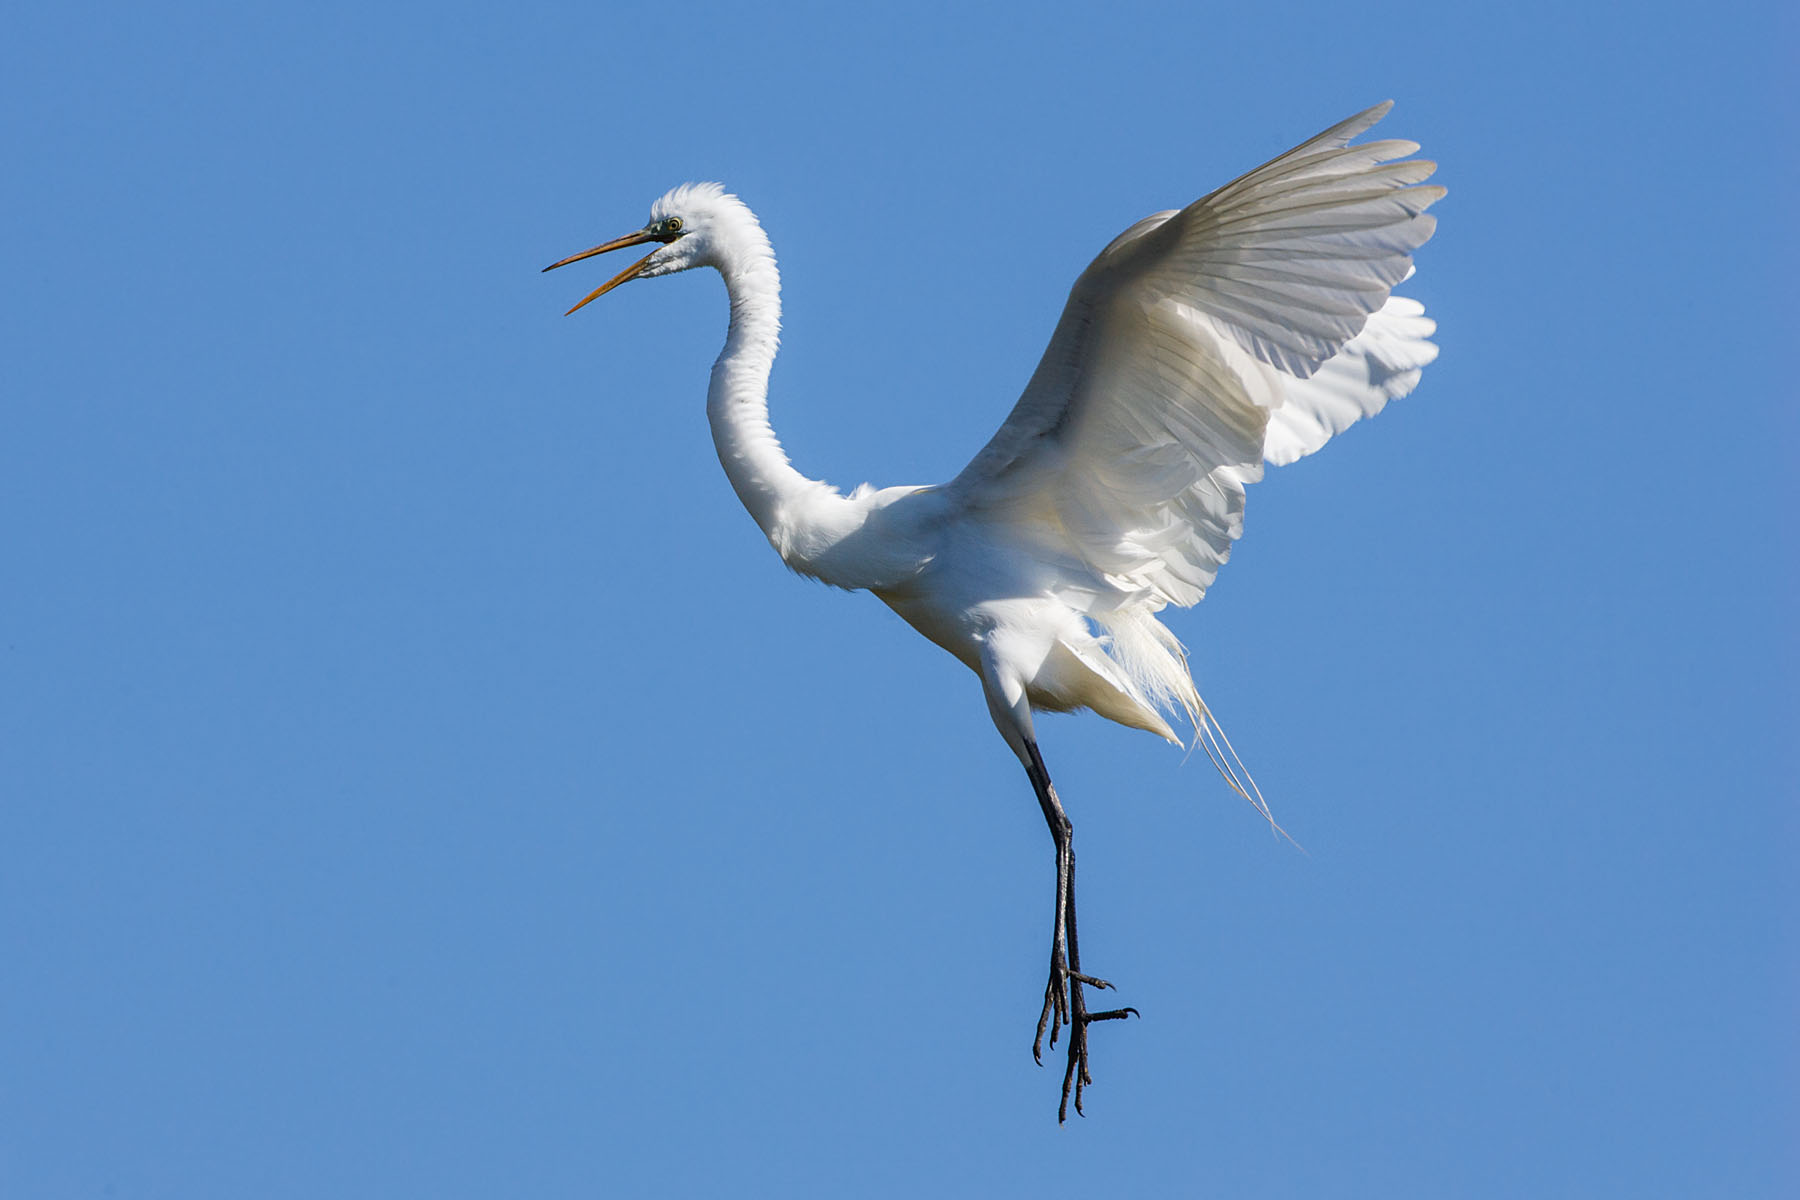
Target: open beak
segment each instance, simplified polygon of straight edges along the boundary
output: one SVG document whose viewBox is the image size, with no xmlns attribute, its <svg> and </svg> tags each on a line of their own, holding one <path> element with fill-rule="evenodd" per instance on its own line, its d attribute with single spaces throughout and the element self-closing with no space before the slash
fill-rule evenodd
<svg viewBox="0 0 1800 1200">
<path fill-rule="evenodd" d="M 591 248 L 561 260 L 543 269 L 546 272 L 581 260 L 617 249 L 659 240 L 649 230 L 641 230 L 634 233 Z M 639 260 L 592 292 L 564 314 L 569 315 L 614 288 L 636 277 L 654 256 L 655 250 L 650 254 Z"/>
</svg>

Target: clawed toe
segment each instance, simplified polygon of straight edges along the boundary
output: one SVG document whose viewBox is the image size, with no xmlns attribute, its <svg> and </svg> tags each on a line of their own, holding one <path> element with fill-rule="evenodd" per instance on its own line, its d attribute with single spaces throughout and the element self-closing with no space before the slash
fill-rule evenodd
<svg viewBox="0 0 1800 1200">
<path fill-rule="evenodd" d="M 1046 987 L 1044 1004 L 1039 1017 L 1032 1047 L 1033 1058 L 1041 1065 L 1045 1032 L 1049 1032 L 1049 1046 L 1053 1051 L 1056 1046 L 1059 1027 L 1069 1023 L 1068 980 L 1080 976 L 1073 976 L 1060 962 L 1053 958 L 1050 976 Z"/>
<path fill-rule="evenodd" d="M 1087 1012 L 1078 981 L 1071 989 L 1071 1013 L 1068 1054 L 1058 1114 L 1059 1123 L 1065 1123 L 1071 1099 L 1078 1115 L 1085 1115 L 1082 1103 L 1085 1086 L 1093 1082 L 1088 1066 L 1088 1027 L 1093 1023 L 1139 1016 L 1138 1010 L 1130 1007 L 1094 1012 Z"/>
<path fill-rule="evenodd" d="M 1082 1104 L 1084 1087 L 1093 1082 L 1088 1066 L 1088 1026 L 1097 1022 L 1117 1020 L 1140 1015 L 1135 1008 L 1129 1007 L 1093 1012 L 1087 1011 L 1082 988 L 1112 989 L 1109 982 L 1067 968 L 1054 959 L 1032 1048 L 1034 1059 L 1041 1065 L 1045 1034 L 1048 1030 L 1050 1049 L 1055 1050 L 1060 1026 L 1069 1025 L 1067 1059 L 1059 1108 L 1059 1123 L 1065 1122 L 1071 1100 L 1078 1115 L 1085 1115 Z"/>
</svg>

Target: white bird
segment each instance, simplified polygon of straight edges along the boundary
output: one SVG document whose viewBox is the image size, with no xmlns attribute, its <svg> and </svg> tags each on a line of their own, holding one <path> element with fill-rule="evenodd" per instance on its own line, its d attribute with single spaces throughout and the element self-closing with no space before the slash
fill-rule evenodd
<svg viewBox="0 0 1800 1200">
<path fill-rule="evenodd" d="M 1182 646 L 1156 617 L 1165 606 L 1198 603 L 1241 532 L 1245 490 L 1269 465 L 1289 464 L 1413 387 L 1438 352 L 1420 304 L 1390 294 L 1436 226 L 1425 209 L 1444 194 L 1412 141 L 1349 142 L 1387 114 L 1391 101 L 1354 116 L 1178 211 L 1155 212 L 1113 239 L 1078 279 L 1040 364 L 1000 430 L 957 477 L 942 486 L 858 487 L 847 496 L 791 466 L 768 422 L 767 387 L 780 330 L 779 275 L 770 243 L 751 209 L 716 183 L 684 184 L 658 199 L 644 228 L 553 264 L 548 270 L 615 249 L 650 243 L 655 249 L 584 298 L 570 313 L 624 282 L 706 266 L 722 274 L 731 304 L 727 343 L 712 368 L 707 411 L 718 456 L 738 496 L 788 567 L 840 588 L 867 590 L 978 674 L 994 724 L 1025 768 L 1055 843 L 1057 881 L 1050 970 L 1032 1051 L 1040 1060 L 1044 1030 L 1070 1025 L 1059 1121 L 1088 1082 L 1088 1025 L 1136 1013 L 1130 1008 L 1090 1013 L 1082 991 L 1111 985 L 1082 971 L 1077 942 L 1072 831 L 1035 740 L 1033 711 L 1085 710 L 1181 744 L 1168 718 L 1183 715 L 1230 785 L 1268 817 L 1268 808 L 1193 683 Z"/>
</svg>

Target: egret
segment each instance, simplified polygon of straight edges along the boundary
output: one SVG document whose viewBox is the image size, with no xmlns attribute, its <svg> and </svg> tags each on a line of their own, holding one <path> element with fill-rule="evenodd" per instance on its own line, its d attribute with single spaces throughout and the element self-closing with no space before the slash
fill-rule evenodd
<svg viewBox="0 0 1800 1200">
<path fill-rule="evenodd" d="M 570 313 L 626 282 L 711 266 L 723 277 L 731 308 L 726 343 L 712 369 L 706 409 L 718 457 L 738 497 L 789 568 L 839 588 L 868 591 L 977 674 L 995 727 L 1024 767 L 1054 842 L 1056 877 L 1050 964 L 1032 1054 L 1069 1028 L 1058 1121 L 1090 1084 L 1088 1026 L 1136 1014 L 1132 1007 L 1090 1012 L 1083 990 L 1112 987 L 1083 968 L 1078 947 L 1072 827 L 1038 749 L 1033 712 L 1086 710 L 1184 746 L 1169 720 L 1183 717 L 1232 789 L 1274 823 L 1263 797 L 1196 689 L 1181 645 L 1156 616 L 1166 606 L 1198 603 L 1241 533 L 1246 487 L 1410 391 L 1437 352 L 1422 305 L 1389 292 L 1412 273 L 1412 256 L 1436 228 L 1426 209 L 1444 194 L 1412 141 L 1351 142 L 1386 115 L 1390 101 L 1353 116 L 1183 208 L 1148 215 L 1111 241 L 1077 279 L 1045 353 L 1002 427 L 954 479 L 940 486 L 859 487 L 846 494 L 793 468 L 769 424 L 767 390 L 780 330 L 779 275 L 770 243 L 751 209 L 717 183 L 687 183 L 661 196 L 643 228 L 554 263 L 546 271 L 617 249 L 648 244 L 652 250 L 586 296 Z"/>
</svg>

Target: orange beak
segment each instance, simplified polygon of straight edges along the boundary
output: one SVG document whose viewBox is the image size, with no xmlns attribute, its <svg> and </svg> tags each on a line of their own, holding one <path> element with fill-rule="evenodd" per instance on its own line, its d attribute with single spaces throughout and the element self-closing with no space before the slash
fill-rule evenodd
<svg viewBox="0 0 1800 1200">
<path fill-rule="evenodd" d="M 561 260 L 543 269 L 546 272 L 581 260 L 617 249 L 659 240 L 654 234 L 647 230 L 641 230 L 635 233 L 604 243 Z M 636 277 L 654 256 L 653 252 L 639 260 L 592 292 L 564 314 L 569 315 L 616 287 Z"/>
</svg>

